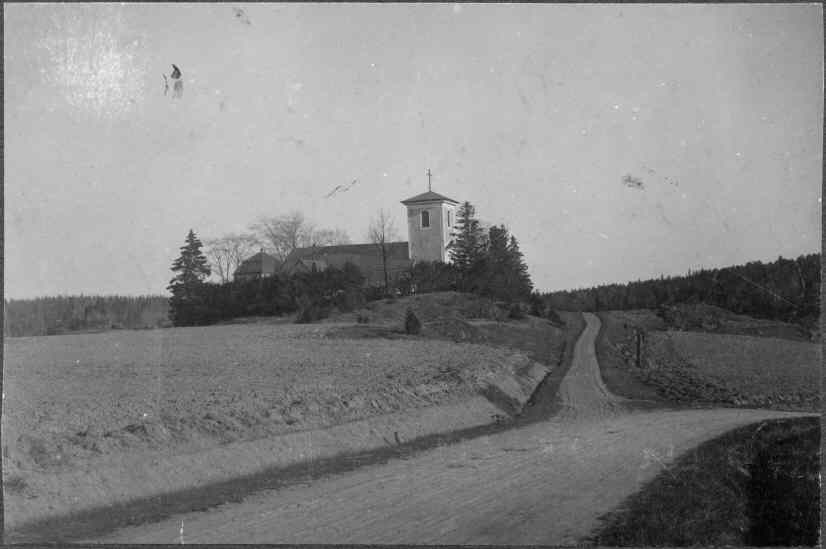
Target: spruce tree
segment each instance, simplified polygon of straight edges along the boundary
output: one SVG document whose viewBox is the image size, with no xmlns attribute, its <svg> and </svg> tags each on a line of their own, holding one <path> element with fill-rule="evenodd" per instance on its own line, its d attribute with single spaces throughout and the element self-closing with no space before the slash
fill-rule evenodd
<svg viewBox="0 0 826 549">
<path fill-rule="evenodd" d="M 508 243 L 507 250 L 509 270 L 513 277 L 511 285 L 514 292 L 514 296 L 521 299 L 525 299 L 529 297 L 533 289 L 533 285 L 528 272 L 528 268 L 515 236 L 511 235 Z"/>
<path fill-rule="evenodd" d="M 174 325 L 179 326 L 184 325 L 201 324 L 207 321 L 205 312 L 203 287 L 205 279 L 209 277 L 211 273 L 207 259 L 201 250 L 202 244 L 191 228 L 185 240 L 185 245 L 180 248 L 181 254 L 173 263 L 171 269 L 175 274 L 167 289 L 171 292 L 169 316 Z"/>
<path fill-rule="evenodd" d="M 451 259 L 459 275 L 460 288 L 466 291 L 473 287 L 472 271 L 476 269 L 482 256 L 482 244 L 483 236 L 479 221 L 475 217 L 475 208 L 466 200 L 459 208 L 457 213 L 456 228 L 453 241 L 450 246 L 450 252 Z"/>
<path fill-rule="evenodd" d="M 513 278 L 508 247 L 508 230 L 502 225 L 489 227 L 487 245 L 485 252 L 483 273 L 484 286 L 481 293 L 500 299 L 512 300 L 512 290 L 511 286 Z"/>
</svg>

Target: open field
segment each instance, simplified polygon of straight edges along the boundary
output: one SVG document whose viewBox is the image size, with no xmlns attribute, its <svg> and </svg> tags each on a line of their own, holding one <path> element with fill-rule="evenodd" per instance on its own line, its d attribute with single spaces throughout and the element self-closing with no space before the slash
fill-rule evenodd
<svg viewBox="0 0 826 549">
<path fill-rule="evenodd" d="M 819 406 L 819 383 L 821 352 L 819 344 L 791 339 L 690 331 L 665 330 L 661 319 L 649 311 L 603 312 L 604 330 L 598 348 L 605 382 L 615 393 L 632 398 L 688 404 L 715 404 L 795 410 L 816 410 Z M 643 329 L 644 338 L 641 348 L 641 367 L 636 367 L 636 329 Z"/>
<path fill-rule="evenodd" d="M 664 307 L 661 312 L 664 322 L 670 329 L 708 332 L 726 334 L 771 337 L 801 341 L 811 341 L 819 336 L 819 330 L 811 333 L 801 325 L 775 320 L 760 319 L 738 314 L 712 305 L 698 303 L 696 304 L 680 304 Z"/>
<path fill-rule="evenodd" d="M 767 421 L 740 428 L 705 443 L 683 455 L 616 510 L 603 517 L 603 524 L 591 541 L 604 546 L 675 546 L 698 545 L 712 546 L 733 545 L 767 546 L 786 545 L 814 546 L 818 541 L 819 509 L 819 463 L 820 429 L 818 417 Z"/>
<path fill-rule="evenodd" d="M 445 314 L 427 323 L 420 337 L 399 333 L 391 321 L 383 326 L 393 334 L 357 334 L 364 325 L 334 323 L 295 325 L 276 319 L 248 324 L 23 338 L 7 341 L 4 393 L 3 446 L 7 524 L 66 512 L 74 494 L 89 493 L 84 506 L 149 495 L 159 488 L 140 480 L 154 468 L 176 478 L 175 488 L 225 477 L 224 464 L 237 444 L 257 444 L 236 450 L 250 454 L 243 471 L 255 471 L 261 444 L 272 446 L 272 463 L 291 463 L 300 456 L 284 445 L 311 444 L 303 452 L 320 456 L 395 443 L 404 438 L 491 424 L 519 413 L 547 372 L 563 363 L 567 342 L 578 335 L 535 318 L 509 322 L 472 321 L 477 327 Z M 134 471 L 129 480 L 115 481 L 112 475 L 133 462 L 157 465 Z M 457 337 L 456 328 L 473 330 L 480 338 Z M 183 455 L 189 458 L 193 467 L 181 469 Z M 371 323 L 370 330 L 381 330 L 382 325 Z M 100 471 L 94 478 L 83 472 Z"/>
<path fill-rule="evenodd" d="M 475 344 L 460 344 L 422 339 L 359 341 L 325 337 L 334 326 L 282 326 L 224 326 L 13 339 L 7 342 L 4 386 L 3 449 L 7 465 L 18 469 L 61 470 L 78 461 L 110 453 L 150 448 L 167 452 L 320 427 L 404 409 L 453 402 L 477 394 L 494 377 L 531 366 L 532 361 L 523 354 Z"/>
</svg>

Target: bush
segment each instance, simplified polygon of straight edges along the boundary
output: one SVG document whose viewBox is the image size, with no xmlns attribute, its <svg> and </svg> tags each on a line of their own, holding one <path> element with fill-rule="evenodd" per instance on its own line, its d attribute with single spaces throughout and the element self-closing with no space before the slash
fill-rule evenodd
<svg viewBox="0 0 826 549">
<path fill-rule="evenodd" d="M 333 299 L 333 303 L 338 310 L 345 313 L 353 311 L 364 306 L 366 303 L 363 293 L 357 289 L 351 288 L 344 290 L 337 290 Z"/>
<path fill-rule="evenodd" d="M 549 307 L 546 313 L 546 318 L 554 324 L 559 326 L 563 326 L 566 324 L 555 310 Z"/>
<path fill-rule="evenodd" d="M 523 319 L 525 318 L 525 314 L 522 307 L 519 303 L 512 303 L 508 310 L 508 318 L 516 320 Z"/>
<path fill-rule="evenodd" d="M 299 324 L 315 322 L 320 320 L 329 316 L 330 310 L 329 305 L 312 300 L 305 296 L 301 296 L 298 300 L 299 305 L 298 312 L 295 322 Z"/>
<path fill-rule="evenodd" d="M 510 304 L 503 302 L 493 302 L 490 307 L 490 318 L 498 322 L 502 322 L 508 319 L 510 311 Z"/>
<path fill-rule="evenodd" d="M 405 333 L 413 335 L 418 335 L 421 330 L 421 323 L 413 311 L 412 308 L 408 307 L 406 312 L 405 319 Z"/>
</svg>

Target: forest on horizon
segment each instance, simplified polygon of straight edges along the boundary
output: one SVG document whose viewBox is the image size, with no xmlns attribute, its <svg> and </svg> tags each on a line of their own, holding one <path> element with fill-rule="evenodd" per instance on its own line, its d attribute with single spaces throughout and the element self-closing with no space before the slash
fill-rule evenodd
<svg viewBox="0 0 826 549">
<path fill-rule="evenodd" d="M 693 271 L 685 275 L 671 276 L 618 284 L 609 284 L 586 288 L 543 293 L 541 297 L 552 309 L 584 311 L 643 309 L 655 309 L 666 305 L 700 303 L 717 306 L 735 313 L 766 319 L 797 323 L 809 329 L 817 329 L 820 313 L 821 262 L 819 252 L 790 259 L 780 257 L 772 262 L 753 261 L 742 265 Z"/>
<path fill-rule="evenodd" d="M 820 253 L 789 259 L 780 257 L 774 262 L 753 261 L 743 265 L 695 271 L 682 275 L 578 289 L 541 293 L 540 297 L 551 309 L 583 311 L 637 309 L 653 309 L 674 303 L 704 303 L 753 317 L 794 322 L 810 329 L 817 329 L 820 312 L 820 288 L 821 272 Z M 171 326 L 168 315 L 170 298 L 160 295 L 128 296 L 92 296 L 79 295 L 4 300 L 4 335 L 8 337 L 35 336 L 120 329 L 151 329 Z"/>
</svg>

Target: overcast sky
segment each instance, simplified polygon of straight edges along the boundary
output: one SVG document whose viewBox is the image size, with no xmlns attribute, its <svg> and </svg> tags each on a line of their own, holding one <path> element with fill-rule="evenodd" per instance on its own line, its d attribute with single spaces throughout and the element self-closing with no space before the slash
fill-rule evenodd
<svg viewBox="0 0 826 549">
<path fill-rule="evenodd" d="M 407 239 L 402 200 L 427 189 L 426 169 L 433 170 L 433 190 L 474 204 L 483 221 L 506 224 L 519 240 L 536 286 L 542 290 L 578 287 L 819 251 L 821 230 L 823 31 L 820 5 L 651 5 L 293 4 L 55 5 L 5 4 L 5 290 L 7 298 L 74 293 L 162 293 L 171 276 L 169 268 L 190 227 L 204 238 L 242 230 L 258 217 L 299 209 L 319 225 L 344 229 L 356 243 L 363 241 L 370 218 L 380 207 L 390 211 Z M 164 96 L 162 76 L 173 62 L 184 72 L 183 98 Z M 333 186 L 359 180 L 349 191 L 324 199 Z M 622 183 L 627 174 L 642 181 L 642 187 Z M 233 8 L 243 8 L 249 25 Z"/>
</svg>

